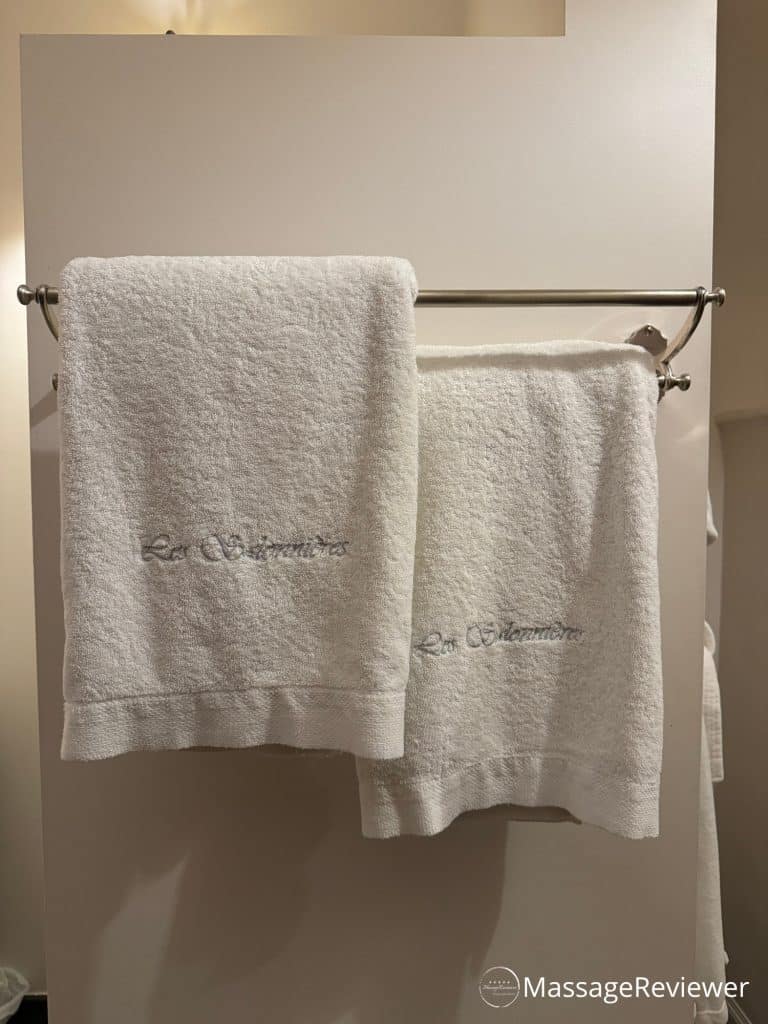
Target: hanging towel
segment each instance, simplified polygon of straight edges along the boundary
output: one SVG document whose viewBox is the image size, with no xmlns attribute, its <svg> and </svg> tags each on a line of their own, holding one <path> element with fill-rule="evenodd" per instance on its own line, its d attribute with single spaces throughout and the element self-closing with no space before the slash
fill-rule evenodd
<svg viewBox="0 0 768 1024">
<path fill-rule="evenodd" d="M 715 658 L 716 640 L 711 626 L 705 620 L 704 633 L 703 683 L 697 894 L 695 978 L 708 986 L 725 983 L 728 958 L 724 946 L 718 837 L 713 784 L 724 780 L 721 698 Z M 695 999 L 694 1024 L 726 1024 L 729 1015 L 726 1001 L 721 992 L 715 996 L 710 992 Z M 707 498 L 706 533 L 708 546 L 713 544 L 719 536 L 714 520 L 709 492 Z"/>
<path fill-rule="evenodd" d="M 725 982 L 728 959 L 724 946 L 721 895 L 719 853 L 713 782 L 711 771 L 712 764 L 707 728 L 702 720 L 700 775 L 699 839 L 698 844 L 695 964 L 694 976 L 704 987 L 701 995 L 695 999 L 694 1024 L 728 1024 L 728 1008 L 722 989 Z M 717 995 L 713 994 L 713 986 L 720 986 Z"/>
<path fill-rule="evenodd" d="M 712 782 L 722 781 L 724 777 L 721 696 L 715 657 L 716 647 L 716 638 L 710 625 L 705 620 L 704 627 L 703 706 L 703 715 L 706 732 Z M 710 546 L 718 540 L 719 535 L 714 519 L 711 497 L 708 491 L 707 496 L 706 529 L 707 546 Z"/>
<path fill-rule="evenodd" d="M 413 304 L 417 288 L 410 263 L 395 258 L 125 257 L 75 259 L 62 271 L 60 407 L 61 429 L 62 577 L 66 629 L 63 758 L 93 760 L 139 749 L 282 744 L 303 748 L 330 748 L 383 759 L 403 752 L 404 689 L 408 674 L 417 466 L 417 399 Z"/>
<path fill-rule="evenodd" d="M 703 694 L 702 709 L 704 725 L 707 736 L 707 748 L 710 760 L 710 775 L 713 783 L 722 781 L 724 777 L 722 719 L 720 687 L 715 659 L 716 641 L 711 626 L 705 620 L 704 627 L 703 677 Z"/>
<path fill-rule="evenodd" d="M 391 762 L 359 759 L 358 773 L 364 835 L 436 834 L 464 811 L 502 804 L 560 807 L 582 821 L 628 837 L 656 836 L 662 740 L 662 700 L 657 552 L 656 380 L 652 358 L 641 348 L 597 342 L 561 341 L 477 348 L 419 347 L 419 496 L 411 666 L 407 695 L 405 756 Z"/>
</svg>

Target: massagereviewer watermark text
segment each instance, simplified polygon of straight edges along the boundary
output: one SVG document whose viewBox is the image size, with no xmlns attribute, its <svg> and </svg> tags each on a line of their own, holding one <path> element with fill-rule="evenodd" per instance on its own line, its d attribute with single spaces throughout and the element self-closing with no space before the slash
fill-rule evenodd
<svg viewBox="0 0 768 1024">
<path fill-rule="evenodd" d="M 552 979 L 544 976 L 532 977 L 526 975 L 520 976 L 508 966 L 494 966 L 484 971 L 479 984 L 479 995 L 487 1005 L 496 1008 L 506 1008 L 521 1000 L 531 999 L 579 1000 L 592 999 L 611 1006 L 632 999 L 703 999 L 722 1000 L 742 997 L 749 981 L 693 981 L 682 976 L 672 980 L 653 980 L 643 976 L 622 980 L 594 980 Z"/>
</svg>

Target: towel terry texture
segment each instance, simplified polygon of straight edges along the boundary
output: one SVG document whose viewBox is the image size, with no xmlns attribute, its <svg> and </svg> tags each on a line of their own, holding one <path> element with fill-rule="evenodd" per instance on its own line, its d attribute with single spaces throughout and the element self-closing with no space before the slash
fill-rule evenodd
<svg viewBox="0 0 768 1024">
<path fill-rule="evenodd" d="M 704 724 L 707 736 L 707 748 L 710 760 L 710 775 L 713 783 L 722 781 L 724 777 L 723 738 L 720 688 L 715 658 L 716 640 L 709 623 L 704 622 L 703 681 L 703 697 L 702 708 Z"/>
<path fill-rule="evenodd" d="M 662 697 L 657 548 L 658 503 L 655 440 L 657 385 L 652 358 L 643 349 L 597 342 L 561 341 L 471 348 L 419 347 L 419 494 L 410 681 L 407 690 L 405 755 L 393 761 L 357 760 L 364 835 L 436 834 L 462 812 L 502 804 L 561 807 L 581 820 L 633 839 L 657 835 L 662 738 Z"/>
<path fill-rule="evenodd" d="M 723 743 L 720 690 L 715 660 L 716 640 L 710 625 L 704 622 L 703 688 L 697 895 L 695 978 L 708 984 L 725 982 L 728 959 L 724 946 L 718 837 L 713 784 L 724 779 Z M 726 1024 L 729 1015 L 726 999 L 705 994 L 695 1000 L 694 1024 Z M 707 544 L 711 546 L 718 538 L 710 497 L 708 493 L 706 527 Z"/>
<path fill-rule="evenodd" d="M 368 757 L 395 758 L 403 752 L 404 690 L 408 675 L 417 467 L 417 400 L 413 302 L 417 288 L 410 263 L 395 258 L 126 257 L 75 259 L 62 271 L 60 409 L 61 437 L 62 575 L 66 629 L 63 758 L 96 759 L 136 749 L 276 744 L 343 750 Z"/>
</svg>

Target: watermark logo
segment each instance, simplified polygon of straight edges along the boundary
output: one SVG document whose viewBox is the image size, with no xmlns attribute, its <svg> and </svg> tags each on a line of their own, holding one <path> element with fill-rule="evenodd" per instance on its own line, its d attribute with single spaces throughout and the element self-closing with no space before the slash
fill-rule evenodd
<svg viewBox="0 0 768 1024">
<path fill-rule="evenodd" d="M 496 966 L 488 969 L 482 975 L 479 986 L 479 992 L 482 999 L 488 1006 L 495 1008 L 505 1008 L 511 1006 L 519 997 L 521 989 L 520 981 L 516 973 L 511 969 L 505 966 Z"/>
<path fill-rule="evenodd" d="M 715 1000 L 724 1001 L 728 998 L 742 998 L 749 981 L 694 980 L 681 976 L 675 979 L 655 980 L 640 975 L 630 979 L 554 979 L 544 976 L 532 977 L 525 974 L 522 979 L 510 968 L 505 966 L 494 966 L 484 971 L 479 984 L 479 993 L 484 1003 L 492 1008 L 507 1008 L 518 1000 L 541 999 L 566 1000 L 592 999 L 607 1005 L 615 1005 L 626 1000 L 656 999 Z"/>
</svg>

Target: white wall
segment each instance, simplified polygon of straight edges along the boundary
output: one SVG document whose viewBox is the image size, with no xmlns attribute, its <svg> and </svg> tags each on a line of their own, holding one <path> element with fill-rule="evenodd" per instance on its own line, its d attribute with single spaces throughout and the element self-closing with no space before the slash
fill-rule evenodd
<svg viewBox="0 0 768 1024">
<path fill-rule="evenodd" d="M 572 0 L 566 38 L 527 40 L 90 39 L 30 38 L 23 43 L 27 277 L 54 282 L 63 263 L 76 253 L 397 251 L 413 259 L 423 287 L 671 287 L 710 281 L 714 8 L 710 2 L 621 4 Z M 37 318 L 30 321 L 33 470 L 51 1020 L 58 1022 L 203 1021 L 254 1012 L 285 1021 L 359 1022 L 481 1020 L 476 984 L 483 966 L 505 961 L 522 973 L 601 977 L 691 975 L 693 957 L 704 555 L 702 544 L 706 464 L 708 330 L 704 325 L 678 367 L 694 373 L 694 389 L 664 400 L 659 431 L 662 513 L 661 557 L 667 714 L 661 840 L 633 844 L 588 828 L 466 819 L 434 840 L 362 841 L 350 763 L 266 762 L 251 751 L 134 756 L 89 766 L 59 762 L 61 618 L 57 581 L 57 429 L 48 382 L 56 349 Z M 489 340 L 580 333 L 617 340 L 646 319 L 645 311 L 552 310 L 544 312 L 420 310 L 419 328 L 424 338 Z M 614 1007 L 581 1005 L 566 1012 L 574 1022 L 616 1019 Z M 689 1021 L 689 1005 L 669 1002 L 653 1008 L 658 1024 Z M 561 1004 L 537 1003 L 526 1016 L 531 1022 L 565 1019 Z M 622 1008 L 622 1024 L 648 1020 L 646 1005 Z M 681 316 L 668 310 L 653 318 L 669 333 Z"/>
<path fill-rule="evenodd" d="M 184 33 L 279 34 L 384 30 L 403 34 L 481 28 L 518 34 L 563 34 L 565 0 L 487 0 L 423 2 L 404 0 L 382 4 L 374 0 L 301 0 L 287 5 L 281 0 L 202 0 L 190 5 L 171 0 L 46 0 L 4 0 L 0 6 L 0 340 L 0 546 L 4 574 L 0 580 L 0 829 L 0 963 L 13 964 L 27 976 L 35 992 L 45 989 L 37 704 L 34 625 L 28 423 L 29 419 L 25 315 L 15 298 L 16 287 L 24 278 L 19 65 L 20 33 L 161 33 L 169 27 Z"/>
</svg>

